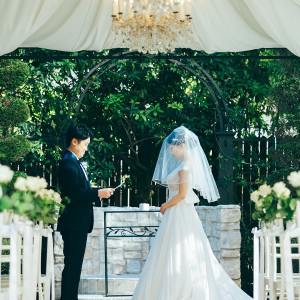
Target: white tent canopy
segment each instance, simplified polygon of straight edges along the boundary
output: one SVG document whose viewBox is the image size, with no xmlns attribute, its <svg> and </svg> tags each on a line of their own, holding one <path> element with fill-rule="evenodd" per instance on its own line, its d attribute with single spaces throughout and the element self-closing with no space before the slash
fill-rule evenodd
<svg viewBox="0 0 300 300">
<path fill-rule="evenodd" d="M 8 53 L 19 47 L 35 47 L 67 51 L 93 50 L 100 51 L 104 49 L 119 48 L 121 43 L 116 39 L 111 31 L 112 20 L 111 16 L 112 10 L 112 0 L 0 0 L 0 55 Z M 236 52 L 262 48 L 287 48 L 296 55 L 300 57 L 300 0 L 192 0 L 192 25 L 193 33 L 189 43 L 178 44 L 178 47 L 190 48 L 196 50 L 203 50 L 208 53 L 219 52 Z"/>
</svg>

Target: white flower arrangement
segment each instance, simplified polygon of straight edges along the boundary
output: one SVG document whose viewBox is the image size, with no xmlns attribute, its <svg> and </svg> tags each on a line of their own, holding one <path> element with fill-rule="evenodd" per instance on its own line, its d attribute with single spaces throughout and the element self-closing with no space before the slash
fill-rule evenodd
<svg viewBox="0 0 300 300">
<path fill-rule="evenodd" d="M 56 223 L 58 215 L 58 208 L 62 207 L 60 194 L 51 189 L 47 189 L 47 183 L 44 178 L 29 176 L 25 177 L 18 177 L 14 179 L 14 172 L 7 166 L 0 165 L 0 212 L 4 210 L 13 212 L 13 213 L 26 216 L 33 221 L 42 221 L 45 223 Z"/>
<path fill-rule="evenodd" d="M 285 183 L 281 181 L 276 183 L 272 187 L 266 184 L 261 185 L 257 190 L 252 192 L 250 196 L 251 201 L 255 202 L 255 210 L 252 215 L 253 219 L 254 219 L 266 222 L 270 222 L 274 220 L 279 217 L 281 218 L 285 218 L 287 221 L 292 219 L 296 209 L 298 201 L 300 201 L 300 171 L 296 172 L 292 172 L 287 178 L 290 185 L 295 188 L 297 196 L 296 198 L 291 196 L 291 190 L 287 187 Z"/>
</svg>

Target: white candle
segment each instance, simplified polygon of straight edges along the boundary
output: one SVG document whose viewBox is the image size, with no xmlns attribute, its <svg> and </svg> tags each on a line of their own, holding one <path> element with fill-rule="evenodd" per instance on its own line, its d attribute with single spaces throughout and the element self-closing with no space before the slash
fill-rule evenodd
<svg viewBox="0 0 300 300">
<path fill-rule="evenodd" d="M 139 205 L 139 209 L 142 210 L 149 210 L 149 204 L 147 203 L 140 203 Z"/>
<path fill-rule="evenodd" d="M 174 0 L 173 9 L 173 13 L 177 14 L 179 11 L 180 1 L 178 0 Z"/>
<path fill-rule="evenodd" d="M 117 16 L 118 12 L 118 0 L 114 0 L 113 3 L 112 16 L 115 17 Z"/>
<path fill-rule="evenodd" d="M 119 12 L 117 13 L 122 14 L 124 13 L 124 0 L 119 0 Z"/>
<path fill-rule="evenodd" d="M 179 17 L 180 21 L 184 21 L 184 12 L 183 1 L 181 1 L 179 13 Z"/>
<path fill-rule="evenodd" d="M 191 1 L 189 0 L 185 0 L 184 2 L 185 6 L 184 4 L 185 10 L 185 15 L 187 16 L 191 16 Z"/>
</svg>

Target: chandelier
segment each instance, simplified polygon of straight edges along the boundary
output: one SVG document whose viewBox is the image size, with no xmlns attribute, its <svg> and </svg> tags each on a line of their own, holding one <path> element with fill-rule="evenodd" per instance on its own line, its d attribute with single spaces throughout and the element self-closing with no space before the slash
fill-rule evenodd
<svg viewBox="0 0 300 300">
<path fill-rule="evenodd" d="M 191 34 L 191 9 L 190 0 L 113 0 L 112 16 L 113 20 L 112 28 L 117 38 L 121 39 L 121 46 L 130 49 L 130 51 L 137 51 L 143 53 L 157 54 L 160 52 L 174 52 L 176 46 L 180 40 L 185 41 L 187 37 Z"/>
</svg>

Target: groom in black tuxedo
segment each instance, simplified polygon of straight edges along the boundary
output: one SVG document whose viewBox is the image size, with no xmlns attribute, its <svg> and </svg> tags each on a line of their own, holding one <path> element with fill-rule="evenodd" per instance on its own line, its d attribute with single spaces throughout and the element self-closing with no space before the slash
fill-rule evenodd
<svg viewBox="0 0 300 300">
<path fill-rule="evenodd" d="M 72 124 L 67 131 L 66 136 L 66 142 L 67 148 L 60 163 L 58 177 L 61 194 L 65 207 L 58 221 L 57 230 L 61 233 L 64 243 L 64 269 L 62 273 L 61 300 L 78 300 L 78 288 L 87 239 L 87 234 L 91 232 L 93 228 L 94 219 L 93 214 L 93 204 L 103 198 L 107 198 L 112 195 L 114 190 L 109 188 L 103 189 L 92 189 L 85 169 L 78 160 L 84 156 L 87 150 L 93 134 L 87 126 L 82 124 Z"/>
</svg>

